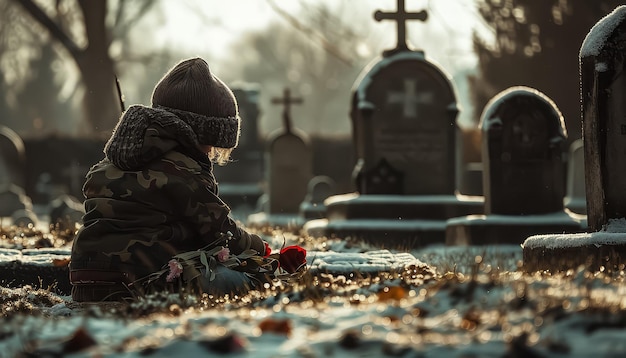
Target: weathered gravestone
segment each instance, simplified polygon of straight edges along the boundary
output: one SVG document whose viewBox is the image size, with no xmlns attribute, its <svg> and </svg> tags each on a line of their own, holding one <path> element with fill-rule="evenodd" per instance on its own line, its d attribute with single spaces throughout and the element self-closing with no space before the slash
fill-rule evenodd
<svg viewBox="0 0 626 358">
<path fill-rule="evenodd" d="M 619 6 L 595 25 L 587 35 L 581 47 L 580 56 L 581 91 L 585 174 L 588 232 L 568 235 L 551 234 L 530 236 L 523 244 L 523 260 L 525 270 L 546 270 L 555 271 L 576 269 L 583 264 L 587 270 L 602 270 L 606 272 L 624 271 L 626 261 L 626 171 L 623 166 L 626 161 L 626 35 L 626 6 Z"/>
<path fill-rule="evenodd" d="M 82 225 L 82 218 L 85 213 L 83 203 L 74 197 L 67 195 L 62 195 L 55 199 L 50 203 L 49 218 L 49 224 L 58 230 L 75 230 L 78 226 Z"/>
<path fill-rule="evenodd" d="M 458 105 L 450 79 L 437 65 L 427 59 L 422 51 L 410 51 L 405 39 L 405 21 L 411 19 L 426 20 L 425 12 L 407 13 L 404 9 L 404 1 L 398 1 L 398 13 L 375 12 L 375 20 L 391 19 L 398 22 L 398 43 L 396 48 L 387 51 L 361 74 L 355 85 L 352 95 L 351 117 L 357 162 L 354 172 L 357 193 L 333 196 L 326 200 L 327 219 L 306 224 L 308 234 L 356 238 L 392 246 L 414 246 L 445 241 L 445 218 L 482 212 L 482 199 L 462 200 L 455 195 L 456 179 L 456 146 Z"/>
<path fill-rule="evenodd" d="M 298 129 L 293 127 L 290 115 L 290 108 L 292 104 L 302 103 L 302 99 L 291 97 L 290 90 L 285 88 L 283 98 L 273 98 L 271 103 L 283 105 L 283 127 L 270 134 L 267 140 L 266 159 L 266 173 L 267 197 L 259 200 L 266 200 L 264 205 L 263 212 L 250 215 L 247 222 L 253 226 L 270 224 L 282 226 L 293 225 L 297 226 L 301 225 L 299 215 L 300 206 L 306 195 L 308 182 L 312 177 L 312 152 L 307 134 Z"/>
<path fill-rule="evenodd" d="M 0 285 L 13 288 L 22 287 L 28 285 L 50 291 L 60 295 L 70 295 L 71 291 L 71 285 L 69 281 L 69 275 L 68 264 L 70 256 L 70 249 L 56 248 L 28 249 L 19 250 L 15 249 L 0 248 Z"/>
<path fill-rule="evenodd" d="M 572 217 L 564 208 L 565 180 L 564 148 L 566 137 L 564 120 L 558 108 L 547 96 L 532 88 L 520 86 L 510 88 L 495 96 L 486 106 L 481 117 L 483 163 L 484 167 L 483 180 L 485 203 L 485 214 L 449 219 L 446 235 L 446 243 L 451 245 L 510 244 L 521 244 L 529 235 L 554 232 L 582 232 L 581 219 Z"/>
<path fill-rule="evenodd" d="M 33 210 L 31 198 L 26 195 L 24 189 L 26 181 L 25 174 L 25 170 L 26 158 L 24 144 L 19 135 L 9 128 L 4 126 L 0 126 L 0 217 L 11 217 L 11 223 L 20 226 L 26 226 L 30 224 L 37 224 L 38 220 Z"/>
<path fill-rule="evenodd" d="M 569 210 L 577 214 L 586 215 L 586 204 L 585 181 L 584 158 L 584 147 L 582 138 L 573 142 L 570 146 L 569 153 L 567 179 L 567 184 L 565 200 L 565 207 Z"/>
<path fill-rule="evenodd" d="M 308 185 L 307 194 L 300 206 L 300 215 L 306 220 L 319 219 L 325 217 L 326 209 L 324 203 L 325 200 L 336 193 L 336 184 L 334 180 L 327 176 L 315 176 L 309 181 Z"/>
<path fill-rule="evenodd" d="M 26 157 L 24 143 L 20 136 L 8 127 L 0 125 L 0 183 L 11 183 L 23 188 L 25 187 L 25 169 Z"/>
<path fill-rule="evenodd" d="M 12 218 L 12 223 L 24 225 L 33 224 L 37 224 L 36 220 L 32 220 L 35 217 L 32 213 L 33 208 L 31 200 L 25 193 L 23 189 L 15 184 L 5 183 L 0 185 L 0 218 Z M 27 220 L 29 217 L 31 220 Z"/>
<path fill-rule="evenodd" d="M 219 184 L 219 193 L 221 198 L 232 208 L 234 216 L 247 216 L 252 211 L 263 191 L 262 185 L 263 175 L 263 158 L 264 152 L 258 129 L 259 107 L 259 99 L 260 91 L 257 84 L 235 84 L 232 88 L 239 107 L 239 114 L 241 118 L 241 136 L 237 147 L 232 153 L 232 162 L 224 166 L 215 166 L 214 171 Z"/>
<path fill-rule="evenodd" d="M 52 136 L 25 138 L 24 141 L 28 160 L 26 166 L 27 179 L 25 189 L 27 194 L 31 197 L 34 204 L 49 205 L 51 201 L 62 195 L 69 195 L 80 200 L 84 198 L 81 190 L 85 180 L 85 176 L 91 166 L 104 158 L 103 150 L 106 139 L 96 138 L 78 138 Z"/>
</svg>

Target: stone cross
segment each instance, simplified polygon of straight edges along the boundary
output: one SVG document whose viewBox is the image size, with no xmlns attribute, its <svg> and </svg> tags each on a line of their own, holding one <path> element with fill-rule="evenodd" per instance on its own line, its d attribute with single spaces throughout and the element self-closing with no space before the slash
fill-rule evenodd
<svg viewBox="0 0 626 358">
<path fill-rule="evenodd" d="M 375 21 L 389 20 L 393 20 L 397 22 L 397 44 L 396 49 L 385 51 L 384 55 L 386 55 L 402 51 L 410 51 L 406 39 L 406 20 L 417 20 L 426 21 L 428 16 L 425 10 L 415 13 L 406 12 L 405 7 L 405 0 L 397 0 L 397 4 L 398 12 L 383 12 L 379 10 L 375 12 L 374 17 Z"/>
<path fill-rule="evenodd" d="M 290 91 L 288 88 L 284 88 L 283 97 L 279 98 L 272 98 L 272 104 L 280 104 L 284 105 L 283 114 L 283 124 L 285 129 L 287 133 L 290 133 L 292 126 L 291 127 L 290 109 L 292 104 L 299 104 L 303 103 L 302 98 L 298 97 L 291 97 Z"/>
</svg>

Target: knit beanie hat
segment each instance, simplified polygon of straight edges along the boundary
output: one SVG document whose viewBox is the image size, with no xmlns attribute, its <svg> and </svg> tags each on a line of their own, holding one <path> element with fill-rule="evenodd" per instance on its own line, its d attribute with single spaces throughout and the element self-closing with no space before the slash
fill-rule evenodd
<svg viewBox="0 0 626 358">
<path fill-rule="evenodd" d="M 236 99 L 231 90 L 216 76 L 212 74 L 206 61 L 197 57 L 181 61 L 165 74 L 155 87 L 152 96 L 152 107 L 166 110 L 175 114 L 192 128 L 200 144 L 223 148 L 233 148 L 237 146 L 240 132 L 240 121 Z"/>
</svg>

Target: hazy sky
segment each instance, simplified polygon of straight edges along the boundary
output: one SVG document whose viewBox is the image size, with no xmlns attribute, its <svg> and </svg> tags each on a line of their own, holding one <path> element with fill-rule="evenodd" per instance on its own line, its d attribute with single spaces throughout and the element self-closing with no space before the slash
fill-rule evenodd
<svg viewBox="0 0 626 358">
<path fill-rule="evenodd" d="M 309 3 L 325 3 L 335 6 L 346 5 L 346 0 L 175 0 L 165 0 L 162 5 L 167 15 L 165 21 L 156 34 L 168 47 L 183 47 L 192 46 L 199 53 L 210 53 L 218 57 L 235 40 L 245 32 L 264 27 L 271 21 L 286 21 L 272 8 L 271 3 L 291 14 L 297 15 L 301 7 Z M 407 25 L 408 36 L 416 46 L 425 50 L 428 55 L 452 71 L 468 66 L 466 57 L 471 51 L 471 39 L 472 29 L 480 25 L 473 0 L 405 0 L 407 11 L 415 12 L 424 9 L 428 10 L 429 17 L 428 22 L 412 21 Z M 354 16 L 369 17 L 374 27 L 387 36 L 381 37 L 385 44 L 377 44 L 372 47 L 385 47 L 395 45 L 396 28 L 395 22 L 385 21 L 378 23 L 372 18 L 375 10 L 396 11 L 396 0 L 353 0 L 348 3 L 355 3 Z M 442 44 L 438 39 L 428 43 L 429 34 L 443 34 L 451 41 Z M 200 16 L 189 16 L 191 12 Z M 419 39 L 419 44 L 414 40 Z"/>
<path fill-rule="evenodd" d="M 287 20 L 277 12 L 276 7 L 294 17 L 303 12 L 302 8 L 322 4 L 338 9 L 337 13 L 345 24 L 371 23 L 364 33 L 369 35 L 365 47 L 370 51 L 363 57 L 375 59 L 385 49 L 394 48 L 397 38 L 396 23 L 392 21 L 375 22 L 373 15 L 376 10 L 397 11 L 397 0 L 184 0 L 162 0 L 159 4 L 163 14 L 162 18 L 149 20 L 143 31 L 139 30 L 139 36 L 145 35 L 145 31 L 151 31 L 151 41 L 138 41 L 138 46 L 145 46 L 166 48 L 170 51 L 183 53 L 187 56 L 197 55 L 208 59 L 213 69 L 225 80 L 233 80 L 229 67 L 235 57 L 229 46 L 247 33 L 261 29 L 272 22 L 287 24 Z M 475 68 L 476 59 L 472 52 L 472 33 L 477 29 L 488 34 L 479 20 L 474 0 L 405 0 L 406 10 L 412 12 L 428 10 L 427 22 L 411 21 L 407 24 L 407 38 L 414 47 L 425 51 L 428 58 L 439 65 L 453 78 L 459 97 L 459 103 L 463 109 L 459 117 L 459 123 L 472 123 L 471 103 L 469 99 L 466 74 Z M 263 121 L 260 129 L 269 130 L 280 124 Z"/>
</svg>

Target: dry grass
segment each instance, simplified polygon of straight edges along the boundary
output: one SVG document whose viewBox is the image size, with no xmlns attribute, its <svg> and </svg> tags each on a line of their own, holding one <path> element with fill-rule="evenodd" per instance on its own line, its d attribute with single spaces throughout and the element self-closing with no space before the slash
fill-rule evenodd
<svg viewBox="0 0 626 358">
<path fill-rule="evenodd" d="M 291 320 L 301 312 L 324 311 L 338 306 L 363 311 L 375 307 L 372 325 L 381 324 L 399 337 L 396 344 L 366 335 L 360 330 L 346 329 L 336 340 L 337 347 L 350 350 L 370 350 L 375 346 L 385 355 L 419 354 L 432 347 L 448 346 L 457 349 L 480 346 L 490 343 L 499 348 L 501 357 L 576 356 L 576 341 L 567 338 L 566 333 L 574 331 L 578 335 L 592 335 L 598 332 L 626 329 L 626 275 L 622 272 L 608 274 L 587 272 L 584 268 L 554 275 L 545 272 L 527 273 L 517 269 L 520 257 L 504 252 L 490 252 L 478 249 L 464 251 L 460 250 L 441 255 L 433 251 L 423 253 L 422 261 L 436 263 L 435 267 L 410 266 L 400 270 L 366 275 L 361 273 L 339 274 L 307 270 L 291 280 L 276 280 L 243 296 L 216 297 L 182 292 L 153 294 L 139 297 L 132 302 L 103 305 L 67 304 L 69 316 L 110 317 L 130 321 L 144 319 L 165 320 L 211 312 L 237 312 L 233 319 L 254 322 L 262 329 L 291 332 L 293 322 L 255 320 L 254 311 L 292 312 Z M 28 340 L 29 332 L 20 332 L 20 324 L 30 316 L 50 317 L 54 320 L 62 319 L 52 309 L 65 301 L 48 291 L 25 287 L 20 289 L 0 288 L 2 310 L 1 315 L 7 323 L 0 331 L 0 341 L 16 334 L 24 335 L 23 357 L 41 353 L 42 348 Z M 289 239 L 310 249 L 321 250 L 330 246 L 330 242 L 304 238 L 292 233 Z M 324 330 L 324 325 L 308 317 L 302 324 L 312 331 Z M 159 350 L 159 344 L 142 347 L 147 353 Z M 215 348 L 216 340 L 204 339 L 202 344 Z M 191 331 L 183 327 L 180 339 L 186 340 Z M 130 342 L 115 348 L 120 351 L 131 349 Z M 226 336 L 229 346 L 237 336 Z"/>
</svg>

